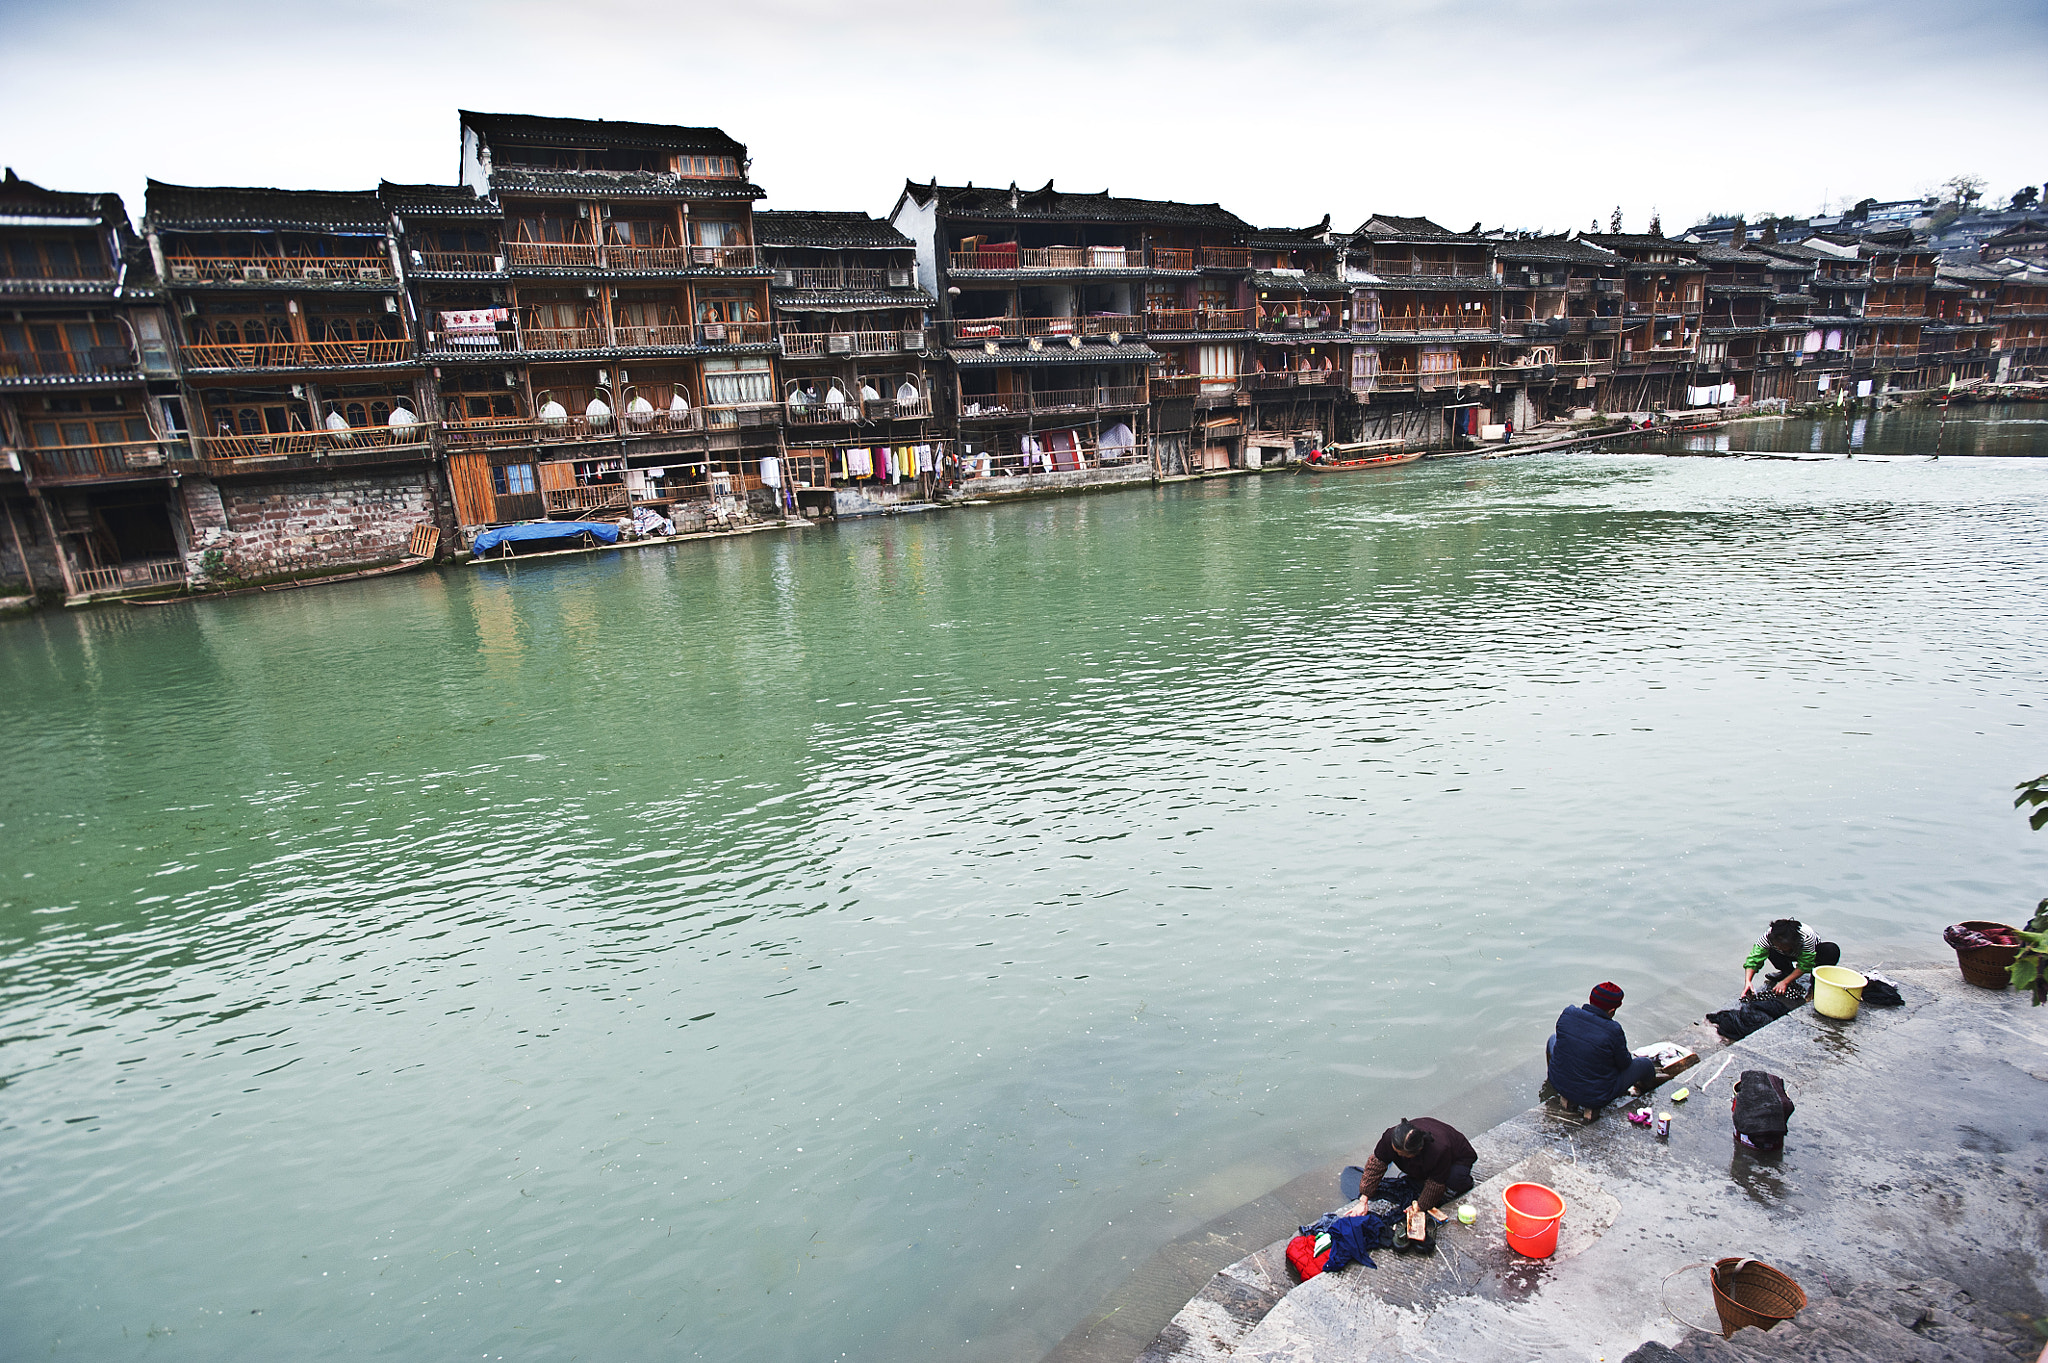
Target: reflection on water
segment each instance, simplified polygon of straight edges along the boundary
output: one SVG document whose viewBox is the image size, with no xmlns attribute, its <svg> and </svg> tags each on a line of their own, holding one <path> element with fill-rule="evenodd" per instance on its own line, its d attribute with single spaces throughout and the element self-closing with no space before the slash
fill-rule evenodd
<svg viewBox="0 0 2048 1363">
<path fill-rule="evenodd" d="M 1327 477 L 1241 479 L 156 610 L 50 613 L 0 631 L 0 701 L 18 773 L 0 797 L 0 1231 L 9 1247 L 0 1356 L 118 1352 L 125 1333 L 165 1359 L 460 1355 L 1036 1358 L 1162 1242 L 1311 1168 L 1351 1160 L 1385 1124 L 1533 1055 L 1561 1007 L 1610 977 L 1629 990 L 1630 1037 L 1648 1041 L 1723 1003 L 1761 923 L 1790 913 L 1861 953 L 1931 949 L 1960 904 L 2031 905 L 2039 878 L 2005 797 L 2038 718 L 2048 463 L 2031 460 L 1769 462 L 1562 454 Z M 1871 452 L 1914 446 L 1913 414 L 1871 416 Z M 1810 428 L 1743 433 L 1809 450 Z"/>
<path fill-rule="evenodd" d="M 2038 457 L 2048 452 L 2048 404 L 1953 404 L 1947 408 L 1904 406 L 1873 411 L 1867 401 L 1841 414 L 1815 418 L 1735 420 L 1715 431 L 1647 435 L 1628 438 L 1628 449 L 1656 453 L 1718 453 L 1839 457 L 1844 456 Z"/>
</svg>

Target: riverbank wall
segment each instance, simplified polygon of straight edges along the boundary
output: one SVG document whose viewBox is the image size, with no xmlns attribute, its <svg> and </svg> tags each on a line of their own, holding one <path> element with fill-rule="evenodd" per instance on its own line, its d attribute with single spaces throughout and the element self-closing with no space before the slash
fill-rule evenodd
<svg viewBox="0 0 2048 1363">
<path fill-rule="evenodd" d="M 1725 1048 L 1702 1022 L 1674 1039 L 1701 1052 L 1701 1063 L 1664 1087 L 1656 1104 L 1675 1115 L 1668 1141 L 1626 1122 L 1618 1107 L 1588 1124 L 1557 1105 L 1535 1105 L 1474 1138 L 1482 1181 L 1465 1199 L 1479 1212 L 1474 1226 L 1446 1225 L 1434 1257 L 1397 1256 L 1297 1283 L 1284 1262 L 1285 1237 L 1253 1247 L 1220 1269 L 1142 1348 L 1131 1348 L 1133 1322 L 1099 1311 L 1050 1355 L 1047 1362 L 1290 1363 L 1351 1359 L 1519 1363 L 1532 1359 L 1776 1357 L 2034 1359 L 2048 1328 L 2048 1122 L 2048 1015 L 2017 993 L 1974 989 L 1947 964 L 1874 967 L 1898 981 L 1907 1003 L 1838 1023 L 1805 1008 Z M 1709 1332 L 1717 1317 L 1701 1263 L 1727 1256 L 1757 1257 L 1793 1277 L 1811 1302 L 1797 1321 L 1767 1336 L 1748 1330 L 1726 1345 Z M 1729 1107 L 1734 1080 L 1748 1068 L 1780 1074 L 1797 1104 L 1784 1152 L 1767 1157 L 1734 1145 Z M 1501 1191 L 1515 1181 L 1544 1182 L 1567 1200 L 1558 1252 L 1547 1260 L 1527 1260 L 1505 1248 Z M 1303 1219 L 1344 1206 L 1326 1170 L 1324 1198 L 1291 1184 L 1270 1207 L 1223 1218 L 1184 1244 L 1182 1254 L 1214 1253 L 1283 1207 Z"/>
</svg>

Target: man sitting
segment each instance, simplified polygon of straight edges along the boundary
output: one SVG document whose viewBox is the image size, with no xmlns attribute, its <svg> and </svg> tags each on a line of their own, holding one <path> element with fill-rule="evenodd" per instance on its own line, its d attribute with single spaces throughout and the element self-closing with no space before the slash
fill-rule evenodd
<svg viewBox="0 0 2048 1363">
<path fill-rule="evenodd" d="M 1745 960 L 1744 996 L 1758 991 L 1755 976 L 1768 962 L 1773 972 L 1764 981 L 1765 986 L 1782 995 L 1803 990 L 1802 977 L 1819 965 L 1838 965 L 1841 958 L 1841 948 L 1835 943 L 1821 941 L 1816 931 L 1796 919 L 1786 918 L 1771 922 L 1763 939 L 1754 945 Z"/>
<path fill-rule="evenodd" d="M 1474 1186 L 1473 1168 L 1477 1155 L 1466 1137 L 1448 1124 L 1432 1118 L 1404 1119 L 1383 1133 L 1364 1167 L 1359 1193 L 1369 1203 L 1378 1191 L 1390 1165 L 1397 1165 L 1412 1187 L 1419 1189 L 1410 1208 L 1428 1212 L 1450 1197 L 1461 1196 Z"/>
<path fill-rule="evenodd" d="M 1655 1085 L 1656 1066 L 1653 1058 L 1634 1056 L 1614 1015 L 1625 998 L 1620 986 L 1605 981 L 1592 990 L 1587 1004 L 1568 1007 L 1561 1013 L 1547 1048 L 1550 1085 L 1590 1121 L 1602 1108 L 1625 1094 L 1649 1092 Z"/>
</svg>

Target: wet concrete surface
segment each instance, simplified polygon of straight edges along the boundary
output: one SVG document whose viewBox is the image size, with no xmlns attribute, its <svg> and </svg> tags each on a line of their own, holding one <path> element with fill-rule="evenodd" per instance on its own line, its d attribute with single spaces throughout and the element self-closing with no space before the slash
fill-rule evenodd
<svg viewBox="0 0 2048 1363">
<path fill-rule="evenodd" d="M 1625 1121 L 1619 1105 L 1591 1123 L 1551 1106 L 1529 1109 L 1474 1139 L 1485 1181 L 1466 1198 L 1480 1213 L 1475 1226 L 1446 1225 L 1433 1258 L 1375 1254 L 1378 1263 L 1294 1284 L 1284 1262 L 1284 1239 L 1261 1246 L 1220 1273 L 1139 1355 L 1143 1363 L 1186 1363 L 1224 1358 L 1292 1363 L 1314 1360 L 1619 1360 L 1647 1342 L 1689 1360 L 1760 1357 L 2035 1358 L 2048 1314 L 2048 1015 L 2018 995 L 1974 989 L 1948 964 L 1884 969 L 1901 987 L 1907 1005 L 1837 1023 L 1804 1008 L 1724 1050 L 1700 1028 L 1675 1039 L 1702 1052 L 1702 1063 L 1665 1087 L 1693 1090 L 1682 1106 L 1660 1093 L 1656 1105 L 1675 1114 L 1668 1142 Z M 1686 1328 L 1717 1323 L 1704 1263 L 1727 1255 L 1760 1258 L 1800 1282 L 1811 1304 L 1798 1321 L 1770 1333 L 1746 1330 L 1727 1343 Z M 1784 1152 L 1770 1157 L 1735 1146 L 1729 1107 L 1734 1081 L 1752 1067 L 1782 1075 L 1797 1106 Z M 1505 1248 L 1500 1190 L 1521 1179 L 1548 1184 L 1568 1202 L 1556 1256 L 1528 1261 Z"/>
</svg>

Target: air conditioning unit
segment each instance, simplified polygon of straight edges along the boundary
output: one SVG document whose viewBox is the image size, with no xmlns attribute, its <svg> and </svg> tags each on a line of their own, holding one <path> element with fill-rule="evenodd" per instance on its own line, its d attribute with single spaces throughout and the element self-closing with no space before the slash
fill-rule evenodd
<svg viewBox="0 0 2048 1363">
<path fill-rule="evenodd" d="M 900 343 L 903 350 L 910 351 L 918 351 L 923 349 L 925 345 L 925 335 L 922 330 L 912 329 L 907 329 L 901 332 Z"/>
<path fill-rule="evenodd" d="M 162 466 L 165 461 L 163 453 L 159 448 L 148 450 L 132 450 L 126 453 L 125 460 L 128 467 L 137 468 Z"/>
<path fill-rule="evenodd" d="M 712 324 L 705 324 L 702 328 L 703 341 L 707 344 L 723 344 L 726 340 L 726 326 L 720 322 Z"/>
<path fill-rule="evenodd" d="M 241 268 L 241 278 L 246 281 L 267 281 L 270 277 L 270 270 L 264 266 L 249 265 Z"/>
<path fill-rule="evenodd" d="M 853 347 L 853 337 L 849 334 L 832 334 L 827 336 L 827 352 L 834 354 L 851 354 Z"/>
<path fill-rule="evenodd" d="M 912 286 L 912 271 L 905 269 L 889 269 L 886 276 L 888 288 L 907 288 Z"/>
<path fill-rule="evenodd" d="M 776 269 L 774 276 L 774 285 L 779 288 L 792 289 L 796 287 L 795 273 L 793 269 Z"/>
</svg>

